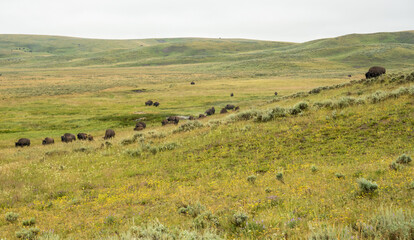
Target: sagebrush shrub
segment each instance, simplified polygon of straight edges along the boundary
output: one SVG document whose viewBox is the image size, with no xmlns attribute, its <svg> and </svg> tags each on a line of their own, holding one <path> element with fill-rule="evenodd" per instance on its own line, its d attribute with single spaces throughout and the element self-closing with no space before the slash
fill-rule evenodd
<svg viewBox="0 0 414 240">
<path fill-rule="evenodd" d="M 204 126 L 201 122 L 197 121 L 190 121 L 183 124 L 173 131 L 175 133 L 182 132 L 186 132 L 191 131 L 197 128 L 200 128 Z"/>
<path fill-rule="evenodd" d="M 240 212 L 236 213 L 235 213 L 232 218 L 232 224 L 236 227 L 240 227 L 245 224 L 248 218 L 248 215 L 244 213 Z"/>
<path fill-rule="evenodd" d="M 209 211 L 207 211 L 198 215 L 198 216 L 194 218 L 193 222 L 193 226 L 197 229 L 201 229 L 208 228 L 212 226 L 216 227 L 219 226 L 219 221 L 217 217 Z"/>
<path fill-rule="evenodd" d="M 378 185 L 376 183 L 363 178 L 359 178 L 361 179 L 358 179 L 358 184 L 361 191 L 361 192 L 366 193 L 372 193 L 376 190 L 378 189 Z"/>
<path fill-rule="evenodd" d="M 22 225 L 25 226 L 31 226 L 35 225 L 36 221 L 35 222 L 35 218 L 30 218 L 32 219 L 24 220 L 22 223 Z"/>
<path fill-rule="evenodd" d="M 16 221 L 17 221 L 17 220 L 19 216 L 19 214 L 12 212 L 7 212 L 5 215 L 5 220 L 12 223 Z"/>
<path fill-rule="evenodd" d="M 282 172 L 278 172 L 276 175 L 276 179 L 283 183 L 284 183 L 284 177 Z"/>
<path fill-rule="evenodd" d="M 203 205 L 199 203 L 195 203 L 197 204 L 192 204 L 179 208 L 178 212 L 181 214 L 187 214 L 192 217 L 194 218 L 201 214 L 201 213 L 205 211 L 206 207 Z"/>
<path fill-rule="evenodd" d="M 405 154 L 403 154 L 396 159 L 396 163 L 401 164 L 407 164 L 411 162 L 412 161 L 411 157 Z"/>
<path fill-rule="evenodd" d="M 311 169 L 312 172 L 314 173 L 318 171 L 318 168 L 316 166 L 312 166 Z"/>
<path fill-rule="evenodd" d="M 254 184 L 257 179 L 258 178 L 254 175 L 249 176 L 247 177 L 247 181 L 252 184 Z"/>
<path fill-rule="evenodd" d="M 17 238 L 26 239 L 24 240 L 29 240 L 36 239 L 36 236 L 39 234 L 40 230 L 39 228 L 32 228 L 28 229 L 22 229 L 15 234 Z"/>
</svg>

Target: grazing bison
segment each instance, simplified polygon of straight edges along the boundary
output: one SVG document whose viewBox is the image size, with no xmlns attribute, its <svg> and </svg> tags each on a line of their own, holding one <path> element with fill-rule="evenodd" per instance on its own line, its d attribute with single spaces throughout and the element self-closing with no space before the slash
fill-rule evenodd
<svg viewBox="0 0 414 240">
<path fill-rule="evenodd" d="M 352 75 L 348 75 L 348 77 L 352 77 Z"/>
<path fill-rule="evenodd" d="M 167 120 L 171 123 L 178 124 L 179 122 L 179 118 L 176 116 L 169 116 Z"/>
<path fill-rule="evenodd" d="M 227 113 L 227 109 L 226 108 L 222 108 L 224 109 L 221 109 L 220 114 L 222 114 Z"/>
<path fill-rule="evenodd" d="M 22 138 L 20 139 L 15 143 L 15 147 L 19 147 L 18 146 L 22 147 L 26 146 L 30 146 L 30 140 L 26 138 Z"/>
<path fill-rule="evenodd" d="M 229 95 L 232 97 L 235 95 L 232 93 Z"/>
<path fill-rule="evenodd" d="M 78 140 L 87 140 L 88 135 L 85 133 L 78 133 L 77 136 Z"/>
<path fill-rule="evenodd" d="M 240 109 L 238 105 L 234 110 L 237 111 Z"/>
<path fill-rule="evenodd" d="M 192 80 L 191 85 L 195 85 L 195 82 L 193 81 Z"/>
<path fill-rule="evenodd" d="M 115 137 L 115 131 L 111 129 L 107 129 L 105 133 L 104 139 L 109 139 Z"/>
<path fill-rule="evenodd" d="M 93 141 L 94 139 L 95 138 L 91 135 L 88 135 L 87 137 L 88 141 Z"/>
<path fill-rule="evenodd" d="M 276 96 L 279 94 L 276 92 L 273 94 Z"/>
<path fill-rule="evenodd" d="M 215 112 L 215 108 L 213 107 L 209 109 L 204 112 L 209 116 L 214 114 Z"/>
<path fill-rule="evenodd" d="M 227 104 L 225 107 L 226 110 L 230 110 L 235 108 L 235 105 Z"/>
<path fill-rule="evenodd" d="M 66 133 L 62 136 L 61 137 L 61 141 L 64 142 L 68 143 L 69 142 L 76 141 L 76 136 L 72 134 L 68 133 Z"/>
<path fill-rule="evenodd" d="M 207 117 L 203 114 L 199 114 L 199 117 L 197 118 L 201 119 Z"/>
<path fill-rule="evenodd" d="M 154 105 L 156 107 L 157 107 L 161 104 L 158 102 L 154 102 L 153 106 Z"/>
<path fill-rule="evenodd" d="M 42 145 L 54 144 L 54 139 L 49 137 L 47 137 L 42 141 Z"/>
<path fill-rule="evenodd" d="M 138 131 L 142 130 L 146 128 L 146 123 L 142 122 L 138 122 L 135 127 L 134 130 L 134 131 Z"/>
<path fill-rule="evenodd" d="M 386 73 L 386 71 L 384 67 L 374 66 L 373 68 L 372 66 L 366 74 L 365 73 L 366 79 L 377 77 L 381 75 Z"/>
<path fill-rule="evenodd" d="M 162 120 L 161 124 L 162 122 L 162 126 L 164 126 L 170 123 L 169 122 L 167 119 L 163 119 L 165 120 Z"/>
<path fill-rule="evenodd" d="M 189 118 L 187 119 L 191 120 L 195 120 L 195 117 L 193 116 L 189 116 Z"/>
<path fill-rule="evenodd" d="M 145 105 L 148 106 L 152 106 L 153 105 L 153 101 L 151 100 L 149 100 L 145 102 Z"/>
</svg>

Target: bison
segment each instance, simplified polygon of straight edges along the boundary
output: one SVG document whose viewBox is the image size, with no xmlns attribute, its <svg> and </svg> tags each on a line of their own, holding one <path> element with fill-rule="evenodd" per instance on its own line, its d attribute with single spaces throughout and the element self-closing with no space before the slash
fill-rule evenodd
<svg viewBox="0 0 414 240">
<path fill-rule="evenodd" d="M 115 131 L 111 129 L 107 129 L 105 133 L 104 139 L 110 139 L 114 137 L 115 137 Z"/>
<path fill-rule="evenodd" d="M 42 145 L 45 145 L 54 144 L 54 139 L 49 137 L 47 137 L 42 141 Z"/>
<path fill-rule="evenodd" d="M 169 116 L 167 120 L 171 123 L 178 124 L 179 122 L 179 118 L 176 116 Z"/>
<path fill-rule="evenodd" d="M 238 106 L 237 107 L 236 106 L 234 110 L 237 111 L 241 108 Z"/>
<path fill-rule="evenodd" d="M 193 81 L 192 80 L 191 85 L 195 85 L 195 82 Z"/>
<path fill-rule="evenodd" d="M 138 122 L 135 127 L 134 130 L 134 131 L 138 131 L 142 130 L 146 128 L 146 124 L 143 122 Z"/>
<path fill-rule="evenodd" d="M 199 117 L 197 118 L 201 119 L 207 117 L 203 114 L 199 114 Z"/>
<path fill-rule="evenodd" d="M 229 95 L 232 97 L 235 95 L 232 93 Z"/>
<path fill-rule="evenodd" d="M 222 108 L 224 109 L 221 109 L 220 114 L 222 114 L 227 113 L 227 109 L 226 108 Z"/>
<path fill-rule="evenodd" d="M 78 140 L 87 140 L 88 136 L 86 133 L 78 133 L 77 136 Z"/>
<path fill-rule="evenodd" d="M 95 138 L 91 135 L 88 135 L 87 137 L 88 141 L 93 141 L 94 139 Z"/>
<path fill-rule="evenodd" d="M 170 123 L 169 122 L 167 119 L 163 119 L 165 120 L 162 120 L 161 124 L 162 122 L 162 126 L 164 126 Z"/>
<path fill-rule="evenodd" d="M 209 116 L 214 114 L 215 112 L 215 108 L 213 107 L 209 109 L 204 112 Z"/>
<path fill-rule="evenodd" d="M 348 77 L 352 77 L 352 75 L 348 75 Z"/>
<path fill-rule="evenodd" d="M 153 101 L 151 100 L 149 100 L 145 102 L 145 106 L 152 106 L 153 105 Z"/>
<path fill-rule="evenodd" d="M 26 138 L 22 138 L 20 139 L 15 143 L 15 147 L 19 147 L 18 146 L 22 147 L 26 146 L 30 146 L 30 140 Z"/>
<path fill-rule="evenodd" d="M 374 66 L 375 67 L 371 67 L 365 75 L 366 77 L 366 79 L 378 77 L 379 76 L 386 73 L 386 71 L 384 67 Z"/>
<path fill-rule="evenodd" d="M 161 104 L 158 102 L 154 102 L 153 106 L 154 105 L 156 107 L 157 107 Z"/>
<path fill-rule="evenodd" d="M 76 136 L 70 133 L 66 133 L 62 136 L 61 137 L 61 141 L 64 142 L 68 143 L 69 142 L 76 141 Z"/>
<path fill-rule="evenodd" d="M 225 107 L 226 110 L 230 110 L 235 108 L 235 105 L 227 104 Z"/>
<path fill-rule="evenodd" d="M 195 120 L 195 117 L 193 116 L 189 116 L 188 120 Z"/>
<path fill-rule="evenodd" d="M 276 92 L 274 92 L 274 95 L 277 96 L 279 94 Z"/>
</svg>

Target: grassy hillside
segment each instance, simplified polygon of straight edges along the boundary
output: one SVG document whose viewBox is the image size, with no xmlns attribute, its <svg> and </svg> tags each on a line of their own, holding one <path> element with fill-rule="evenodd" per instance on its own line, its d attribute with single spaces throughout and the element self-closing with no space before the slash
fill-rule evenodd
<svg viewBox="0 0 414 240">
<path fill-rule="evenodd" d="M 9 62 L 0 68 L 0 227 L 0 239 L 28 238 L 49 239 L 349 239 L 412 239 L 414 230 L 414 177 L 413 162 L 398 156 L 413 155 L 414 115 L 413 32 L 351 35 L 299 44 L 246 40 L 208 39 L 159 39 L 116 41 L 37 36 L 0 36 L 0 61 Z M 215 115 L 196 120 L 181 120 L 178 125 L 161 126 L 161 121 L 169 116 L 196 116 L 213 106 L 217 109 Z M 95 141 L 89 142 L 61 143 L 60 136 L 67 132 L 75 133 L 84 132 L 94 135 Z M 372 64 L 386 66 L 387 75 L 365 81 L 364 74 Z M 23 137 L 31 138 L 31 147 L 16 148 L 13 143 Z M 241 110 L 219 115 L 220 110 L 227 104 L 239 105 Z M 102 138 L 107 127 L 117 131 L 114 139 L 106 140 Z M 138 132 L 132 131 L 137 121 L 146 121 L 147 129 Z M 41 140 L 53 136 L 55 144 L 42 147 Z M 150 99 L 161 102 L 159 107 L 145 106 L 144 102 Z M 21 49 L 5 52 L 19 45 Z"/>
</svg>

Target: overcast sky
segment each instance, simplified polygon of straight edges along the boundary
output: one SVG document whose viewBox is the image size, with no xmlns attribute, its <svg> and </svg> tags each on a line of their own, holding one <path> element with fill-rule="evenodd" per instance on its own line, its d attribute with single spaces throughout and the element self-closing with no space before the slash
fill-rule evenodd
<svg viewBox="0 0 414 240">
<path fill-rule="evenodd" d="M 282 41 L 299 42 L 354 33 L 390 32 L 395 31 L 414 30 L 414 0 L 395 0 L 391 1 L 377 0 L 261 0 L 153 0 L 0 0 L 0 34 L 31 34 L 56 35 L 95 38 L 118 39 L 131 39 L 177 37 L 243 38 Z"/>
</svg>

